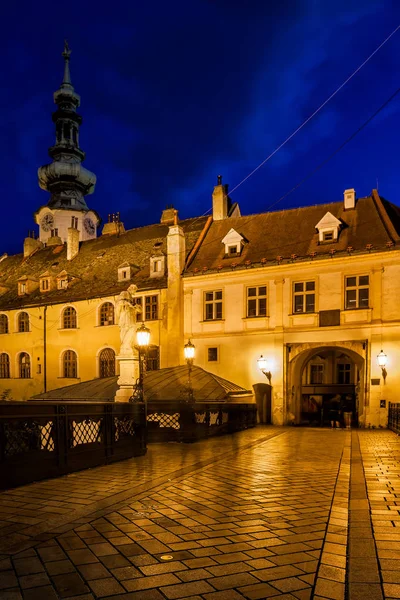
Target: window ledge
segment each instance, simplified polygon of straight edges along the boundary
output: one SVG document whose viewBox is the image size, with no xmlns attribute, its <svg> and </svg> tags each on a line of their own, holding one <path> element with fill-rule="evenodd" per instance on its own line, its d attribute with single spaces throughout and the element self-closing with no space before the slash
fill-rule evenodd
<svg viewBox="0 0 400 600">
<path fill-rule="evenodd" d="M 74 327 L 72 328 L 58 328 L 58 331 L 75 331 L 81 328 L 77 327 Z"/>
<path fill-rule="evenodd" d="M 199 322 L 201 323 L 208 323 L 223 322 L 226 320 L 224 319 L 206 319 L 208 320 L 203 320 Z"/>
<path fill-rule="evenodd" d="M 114 323 L 112 324 L 108 324 L 106 325 L 104 324 L 97 325 L 94 327 L 98 328 L 102 328 L 115 326 L 118 324 Z"/>
<path fill-rule="evenodd" d="M 30 333 L 31 333 L 31 330 L 27 330 L 29 331 L 17 331 L 13 333 L 21 334 Z"/>
<path fill-rule="evenodd" d="M 247 316 L 242 318 L 242 320 L 247 321 L 263 319 L 268 319 L 271 317 L 268 315 L 259 315 L 257 316 Z"/>
</svg>

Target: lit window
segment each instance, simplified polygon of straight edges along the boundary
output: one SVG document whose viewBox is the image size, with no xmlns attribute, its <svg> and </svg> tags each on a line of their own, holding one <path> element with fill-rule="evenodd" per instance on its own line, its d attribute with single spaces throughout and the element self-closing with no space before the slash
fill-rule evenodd
<svg viewBox="0 0 400 600">
<path fill-rule="evenodd" d="M 10 363 L 8 354 L 4 353 L 3 353 L 1 354 L 0 355 L 0 378 L 10 378 Z"/>
<path fill-rule="evenodd" d="M 41 291 L 48 291 L 50 287 L 50 283 L 49 279 L 42 279 L 41 282 Z"/>
<path fill-rule="evenodd" d="M 18 285 L 18 291 L 19 295 L 23 295 L 26 294 L 27 290 L 27 287 L 25 282 L 20 282 Z"/>
<path fill-rule="evenodd" d="M 67 307 L 63 312 L 62 323 L 62 327 L 65 329 L 69 329 L 76 328 L 77 326 L 76 310 L 72 307 Z"/>
<path fill-rule="evenodd" d="M 114 323 L 114 307 L 112 303 L 109 302 L 103 303 L 100 308 L 100 325 L 103 326 L 113 325 Z"/>
<path fill-rule="evenodd" d="M 315 312 L 315 281 L 308 281 L 306 282 L 300 282 L 294 283 L 293 290 L 293 313 L 311 313 Z"/>
<path fill-rule="evenodd" d="M 8 319 L 7 315 L 3 314 L 1 314 L 0 317 L 0 334 L 4 334 L 8 333 L 9 329 L 8 328 Z"/>
<path fill-rule="evenodd" d="M 105 348 L 107 349 L 102 350 L 99 357 L 99 370 L 100 378 L 103 378 L 115 376 L 115 355 L 114 351 L 110 348 Z"/>
<path fill-rule="evenodd" d="M 19 377 L 22 378 L 30 378 L 31 376 L 30 362 L 30 358 L 28 354 L 23 352 L 19 355 Z"/>
<path fill-rule="evenodd" d="M 158 318 L 158 298 L 157 294 L 152 296 L 146 296 L 145 299 L 145 320 L 157 320 Z"/>
<path fill-rule="evenodd" d="M 266 286 L 262 286 L 256 287 L 247 288 L 247 317 L 258 317 L 262 316 L 265 317 L 267 313 L 267 290 Z"/>
<path fill-rule="evenodd" d="M 322 384 L 323 382 L 324 365 L 320 364 L 312 364 L 310 367 L 310 384 Z"/>
<path fill-rule="evenodd" d="M 29 317 L 28 313 L 24 312 L 21 312 L 18 316 L 18 332 L 29 332 Z"/>
<path fill-rule="evenodd" d="M 218 348 L 216 347 L 209 347 L 207 350 L 207 358 L 208 362 L 217 362 L 218 360 Z"/>
<path fill-rule="evenodd" d="M 215 320 L 222 319 L 222 290 L 217 290 L 219 291 L 205 292 L 204 297 L 204 316 L 205 320 Z"/>
<path fill-rule="evenodd" d="M 368 308 L 369 304 L 369 276 L 367 275 L 346 277 L 345 282 L 345 308 L 347 309 Z"/>
</svg>

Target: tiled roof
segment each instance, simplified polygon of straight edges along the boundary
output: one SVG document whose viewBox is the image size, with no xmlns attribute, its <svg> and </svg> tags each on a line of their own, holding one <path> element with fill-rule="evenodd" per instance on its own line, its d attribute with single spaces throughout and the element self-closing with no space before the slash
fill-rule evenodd
<svg viewBox="0 0 400 600">
<path fill-rule="evenodd" d="M 159 401 L 174 401 L 184 399 L 188 383 L 188 366 L 178 366 L 146 372 L 144 376 L 144 388 L 146 400 L 150 402 Z M 66 401 L 113 401 L 118 387 L 117 382 L 118 376 L 106 378 L 96 379 L 57 389 L 34 396 L 31 400 Z M 237 397 L 242 395 L 245 397 L 252 393 L 238 385 L 206 371 L 199 367 L 193 365 L 191 373 L 191 383 L 196 401 L 205 402 L 229 401 L 231 396 Z"/>
<path fill-rule="evenodd" d="M 252 265 L 269 264 L 314 258 L 329 258 L 333 255 L 364 252 L 372 252 L 389 248 L 387 244 L 400 244 L 400 209 L 380 198 L 375 189 L 370 196 L 357 200 L 355 209 L 345 211 L 343 201 L 300 208 L 225 219 L 213 222 L 202 244 L 193 260 L 187 269 L 186 276 L 214 270 L 240 268 L 248 268 Z M 315 227 L 328 211 L 342 222 L 338 242 L 319 244 L 317 231 Z M 231 227 L 247 240 L 240 255 L 225 259 L 225 247 L 222 241 Z"/>
<path fill-rule="evenodd" d="M 135 283 L 140 290 L 164 288 L 167 284 L 166 277 L 158 278 L 150 278 L 150 256 L 155 253 L 154 244 L 162 243 L 158 249 L 167 255 L 167 242 L 168 226 L 164 224 L 156 224 L 127 231 L 119 236 L 103 236 L 81 243 L 79 253 L 72 261 L 68 261 L 66 245 L 47 247 L 37 251 L 27 258 L 20 254 L 5 258 L 0 263 L 0 290 L 7 289 L 0 297 L 0 310 L 43 304 L 73 301 L 109 295 L 117 295 L 131 283 Z M 21 277 L 30 277 L 37 281 L 47 271 L 54 277 L 54 287 L 50 291 L 40 292 L 39 288 L 28 295 L 18 297 L 17 282 Z M 186 253 L 189 254 L 203 228 L 206 218 L 202 217 L 196 219 L 187 219 L 179 223 L 186 235 Z M 137 265 L 140 269 L 129 282 L 117 283 L 118 267 L 125 262 Z M 64 271 L 74 278 L 67 289 L 56 290 L 56 277 Z"/>
</svg>

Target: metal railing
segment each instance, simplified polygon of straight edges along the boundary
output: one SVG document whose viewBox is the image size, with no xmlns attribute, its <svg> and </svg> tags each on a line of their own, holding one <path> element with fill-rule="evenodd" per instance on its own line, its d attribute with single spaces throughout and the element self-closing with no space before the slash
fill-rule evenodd
<svg viewBox="0 0 400 600">
<path fill-rule="evenodd" d="M 393 403 L 389 402 L 388 417 L 388 428 L 395 432 L 395 433 L 400 434 L 400 403 Z"/>
<path fill-rule="evenodd" d="M 185 442 L 192 442 L 217 435 L 234 432 L 256 426 L 257 420 L 257 404 L 222 403 L 188 403 L 180 401 L 174 402 L 149 402 L 147 408 L 147 418 L 148 442 L 176 441 Z"/>
<path fill-rule="evenodd" d="M 38 480 L 145 454 L 146 444 L 145 408 L 143 403 L 130 404 L 126 403 L 52 402 L 30 402 L 0 402 L 0 489 L 5 489 Z"/>
</svg>

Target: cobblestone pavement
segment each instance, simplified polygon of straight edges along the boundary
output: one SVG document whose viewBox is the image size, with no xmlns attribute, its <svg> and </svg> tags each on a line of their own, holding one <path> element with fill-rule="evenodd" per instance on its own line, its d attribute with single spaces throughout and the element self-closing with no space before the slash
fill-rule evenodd
<svg viewBox="0 0 400 600">
<path fill-rule="evenodd" d="M 0 599 L 46 600 L 58 598 L 88 600 L 96 598 L 119 600 L 217 600 L 258 599 L 303 600 L 328 598 L 334 600 L 376 600 L 400 598 L 400 438 L 388 431 L 334 431 L 319 429 L 258 427 L 251 430 L 190 445 L 160 444 L 150 445 L 146 456 L 0 493 Z"/>
</svg>

